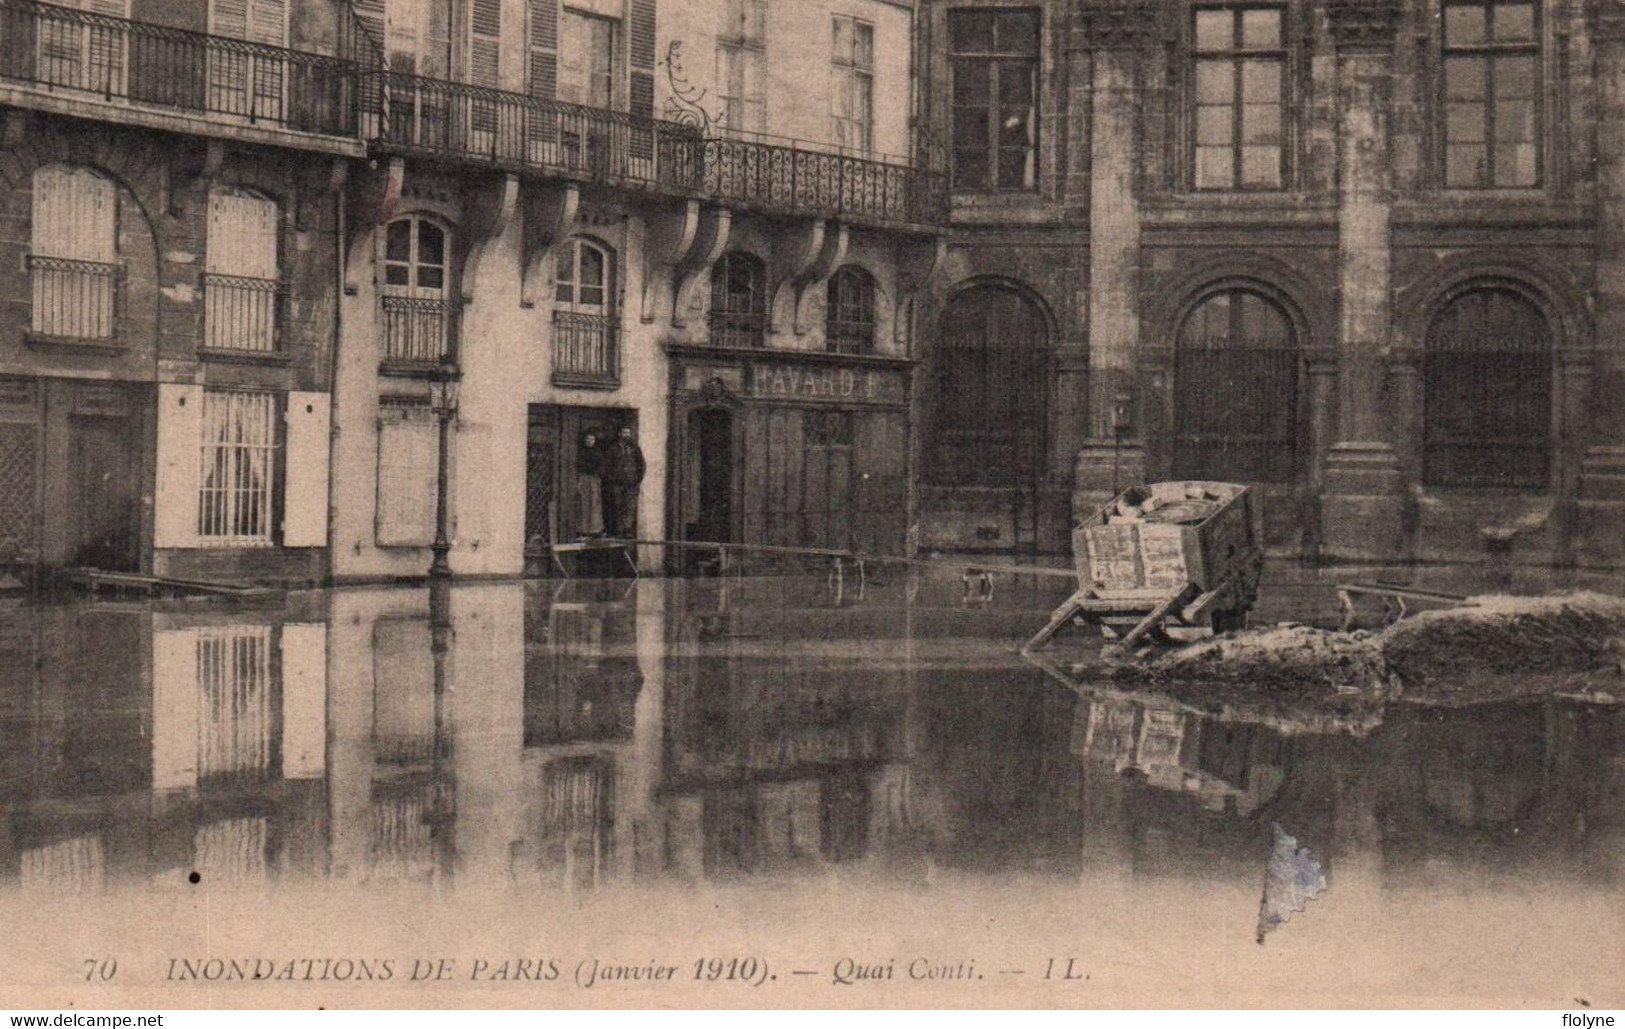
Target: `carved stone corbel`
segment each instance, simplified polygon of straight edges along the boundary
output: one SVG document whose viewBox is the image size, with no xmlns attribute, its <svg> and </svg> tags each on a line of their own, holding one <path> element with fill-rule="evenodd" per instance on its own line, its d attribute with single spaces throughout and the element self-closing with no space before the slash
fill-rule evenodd
<svg viewBox="0 0 1625 1029">
<path fill-rule="evenodd" d="M 732 211 L 724 207 L 709 207 L 702 211 L 696 241 L 677 265 L 674 274 L 674 295 L 672 325 L 680 328 L 686 325 L 686 312 L 693 299 L 695 289 L 701 280 L 709 277 L 710 271 L 727 247 L 731 229 Z"/>
<path fill-rule="evenodd" d="M 825 282 L 844 259 L 849 243 L 849 229 L 844 223 L 814 220 L 804 223 L 785 240 L 790 250 L 789 271 L 775 294 L 771 310 L 775 319 L 774 332 L 782 328 L 777 322 L 780 295 L 788 289 L 789 295 L 792 329 L 799 336 L 807 329 L 802 318 L 804 301 L 810 289 Z"/>
<path fill-rule="evenodd" d="M 697 240 L 701 217 L 701 208 L 698 200 L 688 198 L 677 206 L 659 211 L 649 219 L 644 248 L 644 269 L 641 317 L 645 323 L 654 322 L 660 307 L 660 295 L 667 288 L 676 289 L 674 272 L 687 259 Z"/>
<path fill-rule="evenodd" d="M 465 301 L 472 301 L 474 287 L 489 252 L 511 225 L 518 208 L 519 196 L 519 180 L 516 174 L 506 173 L 487 180 L 476 187 L 468 201 L 467 234 L 469 245 L 460 282 L 460 296 Z"/>
<path fill-rule="evenodd" d="M 546 292 L 546 284 L 543 280 L 545 262 L 558 244 L 571 236 L 575 230 L 580 208 L 580 185 L 573 182 L 546 182 L 532 185 L 526 189 L 521 261 L 522 275 L 520 304 L 531 309 Z"/>
<path fill-rule="evenodd" d="M 362 176 L 351 176 L 353 224 L 350 229 L 345 269 L 345 293 L 354 295 L 373 255 L 373 244 L 377 230 L 391 220 L 399 210 L 405 173 L 404 158 L 389 158 L 383 165 L 374 164 Z"/>
<path fill-rule="evenodd" d="M 928 294 L 935 286 L 945 267 L 949 243 L 944 235 L 925 240 L 905 240 L 899 246 L 898 262 L 899 270 L 898 296 L 894 311 L 894 339 L 912 346 L 913 315 L 919 298 Z"/>
</svg>

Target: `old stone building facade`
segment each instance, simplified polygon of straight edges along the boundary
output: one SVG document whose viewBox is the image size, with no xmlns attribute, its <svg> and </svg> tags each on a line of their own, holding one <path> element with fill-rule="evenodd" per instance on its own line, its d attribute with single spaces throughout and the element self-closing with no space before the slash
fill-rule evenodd
<svg viewBox="0 0 1625 1029">
<path fill-rule="evenodd" d="M 1260 483 L 1271 551 L 1326 560 L 1513 560 L 1617 567 L 1625 538 L 1619 292 L 1622 9 L 1615 3 L 1497 0 L 1342 0 L 1243 2 L 1100 0 L 1044 4 L 932 2 L 922 16 L 924 125 L 953 159 L 951 252 L 923 318 L 921 536 L 926 547 L 1063 550 L 1067 518 L 1139 478 L 1209 478 Z M 976 457 L 1009 450 L 1015 459 L 999 466 Z"/>
<path fill-rule="evenodd" d="M 1131 481 L 1177 477 L 1257 482 L 1273 554 L 1329 561 L 1484 560 L 1615 568 L 1625 560 L 1624 288 L 1625 6 L 1614 0 L 828 0 L 820 5 L 746 0 L 186 0 L 0 1 L 0 247 L 0 562 L 282 582 L 421 576 L 436 559 L 459 576 L 544 572 L 560 547 L 600 533 L 891 553 L 930 551 L 1064 552 L 1071 518 Z M 625 428 L 647 460 L 633 514 L 606 526 L 598 476 L 603 448 Z M 680 562 L 646 546 L 644 569 Z"/>
</svg>

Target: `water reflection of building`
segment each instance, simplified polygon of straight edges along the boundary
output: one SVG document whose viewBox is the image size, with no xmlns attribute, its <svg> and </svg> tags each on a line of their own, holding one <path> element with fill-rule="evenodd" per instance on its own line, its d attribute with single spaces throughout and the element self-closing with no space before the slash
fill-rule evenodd
<svg viewBox="0 0 1625 1029">
<path fill-rule="evenodd" d="M 13 610 L 6 619 L 0 677 L 6 755 L 0 767 L 0 878 L 59 892 L 80 892 L 128 878 L 185 883 L 192 874 L 211 884 L 249 885 L 282 870 L 319 868 L 326 829 L 319 794 L 325 771 L 325 628 L 308 605 L 296 601 L 277 611 L 238 610 L 229 622 L 181 611 L 119 606 Z"/>
</svg>

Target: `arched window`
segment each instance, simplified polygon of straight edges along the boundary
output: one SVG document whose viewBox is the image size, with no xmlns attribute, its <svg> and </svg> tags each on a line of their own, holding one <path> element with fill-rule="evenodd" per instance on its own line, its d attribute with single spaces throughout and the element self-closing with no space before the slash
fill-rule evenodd
<svg viewBox="0 0 1625 1029">
<path fill-rule="evenodd" d="M 1472 289 L 1451 300 L 1435 317 L 1429 330 L 1424 357 L 1424 484 L 1435 486 L 1488 486 L 1540 488 L 1549 483 L 1551 387 L 1551 332 L 1543 314 L 1532 302 L 1508 288 L 1485 287 Z"/>
<path fill-rule="evenodd" d="M 115 306 L 118 269 L 116 248 L 117 204 L 114 183 L 89 168 L 50 164 L 35 171 L 32 181 L 32 241 L 28 263 L 32 295 L 31 331 L 39 335 L 64 339 L 111 340 L 118 334 Z"/>
<path fill-rule="evenodd" d="M 863 354 L 873 352 L 876 338 L 876 290 L 874 278 L 865 269 L 849 265 L 838 270 L 828 281 L 826 337 L 828 350 L 836 353 Z"/>
<path fill-rule="evenodd" d="M 559 249 L 555 258 L 555 298 L 553 314 L 553 382 L 563 385 L 613 385 L 619 382 L 618 321 L 614 315 L 613 275 L 615 264 L 612 250 L 587 239 L 572 239 Z"/>
<path fill-rule="evenodd" d="M 1007 287 L 988 285 L 964 290 L 949 303 L 940 320 L 939 348 L 936 356 L 935 423 L 931 477 L 939 485 L 1008 487 L 1035 484 L 1042 475 L 1047 421 L 1048 371 L 1047 328 L 1041 311 L 1023 295 Z"/>
<path fill-rule="evenodd" d="M 275 349 L 279 287 L 278 268 L 278 208 L 276 202 L 245 190 L 217 189 L 210 194 L 204 282 L 205 314 L 204 347 L 212 349 L 268 351 Z"/>
<path fill-rule="evenodd" d="M 1211 294 L 1188 314 L 1176 340 L 1173 463 L 1175 477 L 1268 483 L 1292 482 L 1297 474 L 1298 352 L 1291 322 L 1280 306 L 1257 291 L 1233 289 Z"/>
<path fill-rule="evenodd" d="M 387 225 L 384 261 L 383 311 L 385 355 L 388 359 L 431 363 L 440 360 L 451 337 L 454 306 L 448 298 L 451 292 L 449 278 L 450 238 L 445 229 L 420 215 L 406 215 Z"/>
<path fill-rule="evenodd" d="M 760 347 L 765 344 L 767 288 L 765 266 L 753 256 L 739 252 L 729 252 L 716 262 L 712 270 L 710 313 L 710 340 L 713 345 L 729 347 Z"/>
</svg>

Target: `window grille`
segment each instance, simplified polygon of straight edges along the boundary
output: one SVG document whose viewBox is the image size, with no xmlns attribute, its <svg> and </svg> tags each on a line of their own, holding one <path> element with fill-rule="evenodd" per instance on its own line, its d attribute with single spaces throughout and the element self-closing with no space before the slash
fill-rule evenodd
<svg viewBox="0 0 1625 1029">
<path fill-rule="evenodd" d="M 874 350 L 876 334 L 875 285 L 872 275 L 860 268 L 849 266 L 841 269 L 831 276 L 827 289 L 827 316 L 826 331 L 827 349 L 833 352 L 852 354 L 870 353 Z"/>
<path fill-rule="evenodd" d="M 199 536 L 210 542 L 265 545 L 271 543 L 273 484 L 276 444 L 276 395 L 263 392 L 205 390 L 204 396 L 199 523 Z"/>
<path fill-rule="evenodd" d="M 271 626 L 257 626 L 199 629 L 197 639 L 197 681 L 201 696 L 202 722 L 199 732 L 198 772 L 200 777 L 248 773 L 262 776 L 269 770 L 271 753 Z"/>
<path fill-rule="evenodd" d="M 33 176 L 31 252 L 27 261 L 31 283 L 31 331 L 47 337 L 107 342 L 117 337 L 117 303 L 120 268 L 116 261 L 116 194 L 113 183 L 89 169 L 52 165 L 38 169 Z"/>
<path fill-rule="evenodd" d="M 1042 474 L 1046 436 L 1049 381 L 1047 329 L 1041 312 L 1021 294 L 1000 286 L 979 286 L 959 294 L 949 305 L 941 318 L 939 350 L 936 359 L 934 454 L 930 467 L 934 483 L 947 486 L 1008 487 L 1032 485 Z"/>
<path fill-rule="evenodd" d="M 1552 357 L 1550 329 L 1541 310 L 1518 294 L 1508 289 L 1482 288 L 1465 293 L 1449 303 L 1432 322 L 1424 355 L 1424 483 L 1431 486 L 1545 488 L 1550 479 Z"/>
<path fill-rule="evenodd" d="M 283 290 L 278 277 L 278 207 L 274 201 L 244 193 L 221 190 L 210 195 L 206 269 L 204 279 L 205 321 L 204 346 L 211 349 L 269 352 L 276 349 L 279 300 Z"/>
<path fill-rule="evenodd" d="M 765 345 L 766 319 L 766 286 L 765 269 L 759 261 L 749 255 L 733 252 L 724 255 L 713 268 L 710 308 L 710 342 L 716 346 L 740 348 L 761 347 Z"/>
<path fill-rule="evenodd" d="M 1258 292 L 1231 290 L 1209 296 L 1188 315 L 1180 331 L 1175 354 L 1175 429 L 1173 441 L 1174 476 L 1245 482 L 1292 482 L 1298 474 L 1297 425 L 1299 354 L 1289 319 L 1278 306 Z"/>
</svg>

